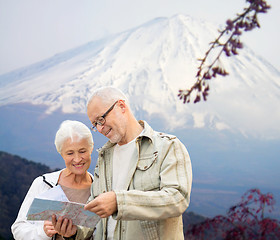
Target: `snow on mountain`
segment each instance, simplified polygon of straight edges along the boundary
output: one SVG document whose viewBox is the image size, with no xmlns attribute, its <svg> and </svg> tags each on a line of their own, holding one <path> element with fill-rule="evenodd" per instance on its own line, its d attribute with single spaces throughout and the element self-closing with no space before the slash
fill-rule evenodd
<svg viewBox="0 0 280 240">
<path fill-rule="evenodd" d="M 92 89 L 107 85 L 112 85 L 120 88 L 130 96 L 131 105 L 138 116 L 148 117 L 153 115 L 164 120 L 166 127 L 171 129 L 188 128 L 208 128 L 220 130 L 238 131 L 247 136 L 270 138 L 280 138 L 280 72 L 245 46 L 236 57 L 223 58 L 222 63 L 230 76 L 214 79 L 210 85 L 210 96 L 207 102 L 195 104 L 184 104 L 177 98 L 178 90 L 188 88 L 194 83 L 197 68 L 199 63 L 197 59 L 203 57 L 209 45 L 218 35 L 218 27 L 206 22 L 183 15 L 177 15 L 170 18 L 159 18 L 138 27 L 98 41 L 94 41 L 75 49 L 55 55 L 51 58 L 19 70 L 0 76 L 0 106 L 23 102 L 48 105 L 48 114 L 59 109 L 66 113 L 85 112 L 85 106 Z"/>
</svg>

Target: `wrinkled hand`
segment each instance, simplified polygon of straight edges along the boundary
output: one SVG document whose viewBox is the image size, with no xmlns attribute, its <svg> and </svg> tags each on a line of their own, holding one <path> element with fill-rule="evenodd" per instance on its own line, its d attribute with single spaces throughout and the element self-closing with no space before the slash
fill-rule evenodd
<svg viewBox="0 0 280 240">
<path fill-rule="evenodd" d="M 44 221 L 44 224 L 43 229 L 47 236 L 50 237 L 51 237 L 57 233 L 57 231 L 55 230 L 53 225 L 51 221 Z"/>
<path fill-rule="evenodd" d="M 52 223 L 54 227 L 54 228 L 57 232 L 59 234 L 65 237 L 69 237 L 73 236 L 77 232 L 77 228 L 76 225 L 73 225 L 72 221 L 73 220 L 61 217 L 60 216 L 57 220 L 55 215 L 52 215 Z"/>
<path fill-rule="evenodd" d="M 85 205 L 84 209 L 95 213 L 98 215 L 102 218 L 106 218 L 112 215 L 113 213 L 117 211 L 117 205 L 116 196 L 115 192 L 111 191 L 111 192 L 102 193 L 97 197 L 86 205 Z"/>
</svg>

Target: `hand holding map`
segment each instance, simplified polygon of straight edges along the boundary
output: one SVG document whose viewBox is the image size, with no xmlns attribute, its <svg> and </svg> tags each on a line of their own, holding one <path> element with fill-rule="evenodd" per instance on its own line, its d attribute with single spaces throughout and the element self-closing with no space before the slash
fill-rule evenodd
<svg viewBox="0 0 280 240">
<path fill-rule="evenodd" d="M 84 205 L 82 204 L 70 202 L 65 202 L 53 200 L 48 200 L 44 199 L 34 198 L 34 199 L 27 214 L 27 220 L 38 221 L 47 220 L 52 221 L 52 215 L 54 214 L 58 217 L 63 216 L 61 217 L 67 218 L 72 220 L 74 225 L 78 225 L 90 228 L 94 228 L 100 219 L 100 217 L 94 213 L 89 211 L 84 210 Z"/>
</svg>

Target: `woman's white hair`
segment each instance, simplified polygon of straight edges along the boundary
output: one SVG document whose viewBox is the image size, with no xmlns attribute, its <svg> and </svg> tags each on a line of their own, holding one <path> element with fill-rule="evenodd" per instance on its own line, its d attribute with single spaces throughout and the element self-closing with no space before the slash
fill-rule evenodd
<svg viewBox="0 0 280 240">
<path fill-rule="evenodd" d="M 107 87 L 102 87 L 95 90 L 92 94 L 87 103 L 87 107 L 90 104 L 94 97 L 99 97 L 102 101 L 102 102 L 110 104 L 118 100 L 124 100 L 129 107 L 128 97 L 119 89 L 111 86 L 105 86 Z"/>
<path fill-rule="evenodd" d="M 61 123 L 61 124 L 56 134 L 55 139 L 55 145 L 58 152 L 61 153 L 62 147 L 65 141 L 70 138 L 73 143 L 75 137 L 75 140 L 79 141 L 85 138 L 88 142 L 90 147 L 93 148 L 93 139 L 92 134 L 89 128 L 84 124 L 82 122 L 70 120 L 66 120 Z"/>
</svg>

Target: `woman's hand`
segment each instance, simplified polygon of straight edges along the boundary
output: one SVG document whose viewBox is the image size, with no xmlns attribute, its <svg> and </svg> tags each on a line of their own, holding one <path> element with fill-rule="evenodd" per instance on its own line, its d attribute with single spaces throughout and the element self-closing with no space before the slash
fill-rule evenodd
<svg viewBox="0 0 280 240">
<path fill-rule="evenodd" d="M 48 237 L 51 237 L 57 233 L 57 231 L 55 230 L 53 225 L 51 221 L 46 221 L 45 220 L 44 225 L 43 227 L 44 231 Z"/>
<path fill-rule="evenodd" d="M 73 225 L 72 221 L 73 220 L 61 217 L 60 216 L 57 220 L 55 215 L 52 215 L 52 223 L 54 227 L 54 228 L 57 232 L 59 234 L 65 237 L 70 237 L 76 234 L 77 230 L 77 229 L 76 225 Z"/>
</svg>

